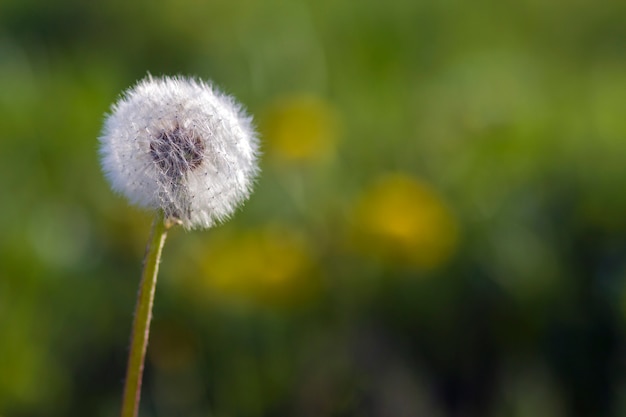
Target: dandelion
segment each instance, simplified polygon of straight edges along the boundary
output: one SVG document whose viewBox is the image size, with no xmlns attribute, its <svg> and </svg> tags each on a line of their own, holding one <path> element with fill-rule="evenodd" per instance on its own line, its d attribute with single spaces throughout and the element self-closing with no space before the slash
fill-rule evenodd
<svg viewBox="0 0 626 417">
<path fill-rule="evenodd" d="M 314 254 L 310 243 L 303 234 L 291 227 L 279 224 L 262 227 L 238 233 L 221 233 L 215 236 L 210 247 L 199 248 L 197 265 L 199 269 L 193 280 L 188 280 L 189 288 L 194 294 L 202 296 L 202 302 L 206 302 L 206 296 L 215 297 L 219 303 L 251 304 L 261 307 L 274 307 L 292 305 L 304 302 L 317 293 L 317 281 L 313 279 L 316 272 Z"/>
<path fill-rule="evenodd" d="M 355 243 L 358 248 L 369 255 L 394 262 L 406 263 L 425 269 L 433 268 L 442 264 L 452 255 L 458 240 L 458 229 L 456 220 L 445 204 L 437 194 L 427 183 L 406 173 L 386 174 L 365 189 L 354 208 Z"/>
<path fill-rule="evenodd" d="M 206 83 L 182 77 L 168 78 L 153 78 L 149 76 L 127 92 L 112 108 L 112 113 L 107 117 L 100 140 L 103 169 L 114 190 L 126 196 L 132 203 L 145 208 L 163 210 L 166 219 L 181 223 L 186 228 L 208 228 L 230 216 L 239 204 L 248 197 L 257 171 L 258 140 L 251 123 L 251 119 L 234 100 Z"/>
<path fill-rule="evenodd" d="M 257 174 L 258 138 L 252 126 L 252 120 L 234 100 L 205 82 L 183 77 L 154 78 L 149 76 L 124 94 L 106 118 L 100 140 L 100 150 L 103 169 L 114 190 L 125 196 L 134 204 L 157 211 L 146 252 L 133 325 L 121 417 L 137 417 L 144 364 L 159 261 L 168 229 L 175 224 L 181 224 L 187 229 L 208 228 L 228 218 L 241 203 L 249 197 L 254 179 Z"/>
<path fill-rule="evenodd" d="M 305 94 L 281 96 L 271 103 L 265 110 L 260 125 L 269 152 L 283 161 L 302 162 L 310 162 L 319 161 L 334 154 L 338 139 L 340 125 L 337 113 L 330 103 L 317 96 Z"/>
</svg>

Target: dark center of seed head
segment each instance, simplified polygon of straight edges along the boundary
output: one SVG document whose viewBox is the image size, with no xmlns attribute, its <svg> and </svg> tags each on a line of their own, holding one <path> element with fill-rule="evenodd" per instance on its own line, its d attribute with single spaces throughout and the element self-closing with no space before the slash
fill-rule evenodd
<svg viewBox="0 0 626 417">
<path fill-rule="evenodd" d="M 195 169 L 200 166 L 203 160 L 203 154 L 205 150 L 205 146 L 200 137 L 194 134 L 194 132 L 182 129 L 177 125 L 173 130 L 162 131 L 150 142 L 150 154 L 153 160 L 163 173 L 171 178 L 176 179 L 182 177 L 187 171 Z"/>
</svg>

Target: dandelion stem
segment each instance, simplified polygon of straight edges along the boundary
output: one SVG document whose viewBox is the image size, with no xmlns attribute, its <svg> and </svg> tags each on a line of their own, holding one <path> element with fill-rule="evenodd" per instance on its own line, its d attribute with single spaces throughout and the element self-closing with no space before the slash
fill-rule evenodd
<svg viewBox="0 0 626 417">
<path fill-rule="evenodd" d="M 136 303 L 127 369 L 122 407 L 121 417 L 136 417 L 138 412 L 144 364 L 148 341 L 150 324 L 158 270 L 162 250 L 169 227 L 169 222 L 165 221 L 163 212 L 159 211 L 154 220 L 150 240 L 146 249 L 140 285 Z"/>
</svg>

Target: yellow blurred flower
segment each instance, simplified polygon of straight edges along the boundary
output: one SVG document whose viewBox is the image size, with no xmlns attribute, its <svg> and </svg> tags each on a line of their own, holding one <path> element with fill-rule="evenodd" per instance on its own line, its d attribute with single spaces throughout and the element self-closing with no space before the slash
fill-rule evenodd
<svg viewBox="0 0 626 417">
<path fill-rule="evenodd" d="M 280 227 L 266 227 L 261 229 L 243 232 L 239 234 L 221 237 L 213 241 L 210 247 L 205 249 L 203 258 L 200 262 L 201 266 L 200 280 L 203 291 L 221 300 L 238 302 L 240 301 L 271 305 L 284 304 L 310 296 L 316 291 L 311 275 L 314 264 L 310 247 L 304 238 L 293 230 Z"/>
<path fill-rule="evenodd" d="M 355 244 L 361 251 L 388 261 L 406 263 L 425 268 L 433 268 L 443 263 L 450 257 L 457 243 L 458 233 L 456 221 L 445 205 L 428 184 L 406 174 L 393 174 L 382 178 L 365 190 L 356 203 L 354 215 L 355 227 Z"/>
<path fill-rule="evenodd" d="M 281 97 L 271 103 L 261 117 L 260 128 L 267 152 L 285 160 L 303 161 L 320 159 L 333 154 L 338 136 L 338 120 L 335 112 L 329 103 L 319 97 L 312 95 L 301 94 Z"/>
</svg>

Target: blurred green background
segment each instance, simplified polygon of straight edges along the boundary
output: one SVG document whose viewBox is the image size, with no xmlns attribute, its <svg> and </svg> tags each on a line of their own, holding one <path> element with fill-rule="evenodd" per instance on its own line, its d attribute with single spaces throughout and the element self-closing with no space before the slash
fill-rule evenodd
<svg viewBox="0 0 626 417">
<path fill-rule="evenodd" d="M 263 138 L 262 174 L 251 201 L 228 223 L 207 232 L 172 231 L 166 244 L 159 283 L 141 406 L 141 416 L 626 416 L 626 1 L 410 1 L 286 0 L 154 1 L 2 0 L 0 8 L 0 416 L 116 416 L 119 410 L 133 306 L 151 215 L 130 207 L 110 190 L 99 168 L 97 139 L 104 114 L 125 89 L 147 74 L 188 74 L 211 80 L 244 103 L 255 118 Z"/>
</svg>

